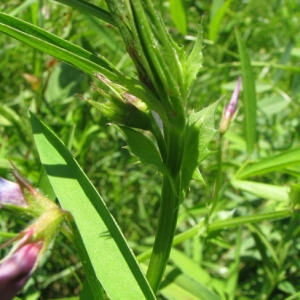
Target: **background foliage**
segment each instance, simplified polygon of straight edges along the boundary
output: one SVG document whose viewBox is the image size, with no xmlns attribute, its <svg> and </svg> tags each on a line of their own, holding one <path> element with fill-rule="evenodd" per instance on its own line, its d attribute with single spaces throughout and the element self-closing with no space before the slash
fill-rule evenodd
<svg viewBox="0 0 300 300">
<path fill-rule="evenodd" d="M 190 106 L 197 111 L 223 96 L 227 102 L 241 69 L 235 32 L 237 27 L 251 59 L 255 80 L 257 103 L 257 142 L 252 156 L 248 157 L 244 132 L 244 106 L 243 95 L 234 122 L 223 138 L 221 157 L 215 152 L 200 166 L 206 184 L 193 183 L 180 211 L 178 233 L 185 234 L 188 229 L 210 218 L 211 227 L 206 224 L 201 229 L 201 236 L 195 235 L 179 244 L 170 256 L 172 265 L 194 278 L 198 278 L 223 299 L 296 299 L 299 286 L 300 267 L 298 259 L 300 224 L 298 214 L 272 222 L 263 218 L 252 224 L 230 223 L 231 217 L 244 217 L 297 209 L 300 170 L 299 165 L 299 152 L 300 58 L 299 30 L 300 16 L 300 1 L 216 1 L 184 1 L 181 9 L 173 10 L 180 1 L 154 1 L 174 39 L 180 44 L 190 48 L 202 21 L 204 29 L 203 67 L 189 97 Z M 138 164 L 126 149 L 124 139 L 99 112 L 81 98 L 85 97 L 99 100 L 99 96 L 91 87 L 92 78 L 75 69 L 25 45 L 1 33 L 0 66 L 0 176 L 9 177 L 7 158 L 11 159 L 34 184 L 38 183 L 40 165 L 30 129 L 28 114 L 29 109 L 39 115 L 57 134 L 65 143 L 103 197 L 136 254 L 145 252 L 153 242 L 159 205 L 160 179 L 154 167 Z M 96 54 L 100 53 L 126 74 L 134 76 L 135 69 L 115 28 L 90 16 L 53 1 L 16 1 L 1 1 L 0 10 L 37 25 Z M 74 248 L 60 235 L 57 242 L 49 252 L 49 260 L 38 270 L 28 293 L 44 299 L 72 296 L 79 294 L 84 276 Z M 213 214 L 209 216 L 209 210 L 213 196 L 213 188 L 219 167 L 220 158 L 223 171 L 221 177 L 222 191 Z M 23 225 L 11 221 L 9 214 L 1 212 L 1 232 L 16 231 Z M 254 165 L 254 171 L 243 176 L 243 171 L 236 173 L 245 163 L 258 161 L 262 164 Z M 176 299 L 169 290 L 161 289 L 161 298 Z M 222 99 L 216 119 L 216 129 L 221 118 L 224 102 Z M 211 146 L 211 150 L 219 150 L 219 140 L 217 135 Z M 276 166 L 270 171 L 266 172 L 268 163 Z M 105 7 L 104 1 L 93 1 L 97 5 Z M 161 286 L 166 287 L 174 271 Z M 263 186 L 256 183 L 269 184 Z"/>
</svg>

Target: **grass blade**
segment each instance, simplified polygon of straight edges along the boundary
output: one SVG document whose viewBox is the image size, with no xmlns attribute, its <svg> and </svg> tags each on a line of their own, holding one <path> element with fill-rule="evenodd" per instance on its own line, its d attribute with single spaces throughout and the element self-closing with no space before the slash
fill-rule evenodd
<svg viewBox="0 0 300 300">
<path fill-rule="evenodd" d="M 252 70 L 251 62 L 249 57 L 247 51 L 246 47 L 238 30 L 235 30 L 241 63 L 242 78 L 243 86 L 244 109 L 245 119 L 245 133 L 246 139 L 247 149 L 249 156 L 253 151 L 255 146 L 256 140 L 256 123 L 257 115 L 256 110 L 257 110 L 256 106 L 256 101 L 255 82 Z"/>
<path fill-rule="evenodd" d="M 59 200 L 62 208 L 70 212 L 74 218 L 75 222 L 74 231 L 76 248 L 86 271 L 87 278 L 95 299 L 100 292 L 99 281 L 111 299 L 156 299 L 124 238 L 120 230 L 101 197 L 61 141 L 40 121 L 31 113 L 31 122 L 35 140 L 41 160 L 55 193 Z"/>
</svg>

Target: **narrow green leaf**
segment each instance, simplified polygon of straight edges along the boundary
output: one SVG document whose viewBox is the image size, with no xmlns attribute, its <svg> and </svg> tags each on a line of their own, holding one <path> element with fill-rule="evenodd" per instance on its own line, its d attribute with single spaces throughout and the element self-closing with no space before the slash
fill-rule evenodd
<svg viewBox="0 0 300 300">
<path fill-rule="evenodd" d="M 184 253 L 178 250 L 174 247 L 173 247 L 170 255 L 170 259 L 173 261 L 174 265 L 181 269 L 182 271 L 195 279 L 195 280 L 207 285 L 212 281 L 211 277 L 208 272 L 203 269 L 199 266 L 199 263 L 194 261 Z"/>
<path fill-rule="evenodd" d="M 200 222 L 193 227 L 187 230 L 186 231 L 175 236 L 173 242 L 173 246 L 177 245 L 189 239 L 199 235 L 201 233 L 205 232 L 212 233 L 216 231 L 223 230 L 229 228 L 236 227 L 242 225 L 261 222 L 269 220 L 272 221 L 280 219 L 288 218 L 295 215 L 299 213 L 299 210 L 291 211 L 291 209 L 286 209 L 280 211 L 268 213 L 258 214 L 247 216 L 230 218 L 228 219 L 217 221 L 209 225 L 210 226 L 206 229 L 204 222 Z M 138 261 L 142 262 L 149 258 L 151 255 L 152 250 L 150 249 L 143 253 L 138 256 Z"/>
<path fill-rule="evenodd" d="M 205 108 L 199 112 L 195 113 L 191 113 L 188 121 L 187 130 L 185 136 L 184 150 L 183 152 L 181 172 L 183 189 L 187 189 L 190 181 L 191 180 L 196 168 L 197 168 L 202 160 L 209 154 L 208 145 L 211 140 L 217 131 L 214 128 L 214 115 L 218 102 L 215 103 Z"/>
<path fill-rule="evenodd" d="M 217 107 L 220 101 L 216 101 L 216 102 L 212 104 L 198 112 L 195 113 L 191 113 L 188 122 L 189 126 L 193 126 L 197 129 L 199 134 L 198 147 L 199 152 L 198 159 L 199 164 L 210 152 L 208 148 L 209 143 L 215 134 L 216 132 L 214 125 L 215 120 L 214 115 Z"/>
<path fill-rule="evenodd" d="M 279 268 L 281 264 L 280 260 L 276 252 L 276 250 L 272 244 L 267 237 L 258 226 L 256 223 L 256 225 L 248 224 L 248 227 L 252 233 L 254 238 L 256 242 L 257 247 L 262 257 L 263 264 L 269 268 L 271 272 L 272 271 L 272 267 L 274 267 L 274 261 L 277 266 L 277 268 Z M 270 274 L 273 278 L 274 278 L 274 274 Z"/>
<path fill-rule="evenodd" d="M 80 0 L 54 0 L 56 1 L 64 4 L 79 10 L 81 12 L 85 13 L 89 15 L 92 15 L 104 21 L 113 25 L 115 25 L 115 23 L 110 13 L 107 11 L 101 8 L 86 1 Z"/>
<path fill-rule="evenodd" d="M 264 158 L 247 166 L 240 171 L 238 171 L 236 177 L 240 179 L 267 173 L 277 170 L 280 170 L 286 167 L 291 166 L 300 165 L 300 149 L 299 147 L 281 153 L 270 157 Z"/>
<path fill-rule="evenodd" d="M 282 65 L 287 65 L 287 64 L 290 60 L 291 55 L 295 45 L 295 43 L 294 39 L 291 39 L 287 44 L 281 56 L 279 63 Z M 283 70 L 276 70 L 276 71 L 273 78 L 274 85 L 275 84 L 284 76 L 284 74 Z"/>
<path fill-rule="evenodd" d="M 120 75 L 120 74 L 111 63 L 101 56 L 97 56 L 77 46 L 38 27 L 19 19 L 0 12 L 0 32 L 3 32 L 35 48 L 66 62 L 87 73 L 92 75 L 96 72 L 100 72 L 110 79 L 116 81 Z"/>
<path fill-rule="evenodd" d="M 212 291 L 214 286 L 214 280 L 209 274 L 209 273 L 200 267 L 199 264 L 194 261 L 185 254 L 173 247 L 170 257 L 174 264 L 176 266 L 185 274 L 194 279 L 199 285 L 202 291 L 203 299 L 212 299 L 216 300 L 220 298 Z"/>
<path fill-rule="evenodd" d="M 123 133 L 130 149 L 132 153 L 138 157 L 142 163 L 146 163 L 155 165 L 158 169 L 158 170 L 164 174 L 169 174 L 157 149 L 152 141 L 142 133 L 125 126 L 118 126 Z"/>
<path fill-rule="evenodd" d="M 204 185 L 206 185 L 206 184 L 200 171 L 198 168 L 196 168 L 193 174 L 192 179 L 200 182 Z"/>
<path fill-rule="evenodd" d="M 210 290 L 203 284 L 195 280 L 194 280 L 193 276 L 189 276 L 178 269 L 167 266 L 166 270 L 165 277 L 160 286 L 160 293 L 168 299 L 180 300 L 184 299 L 203 300 L 220 300 L 220 298 Z"/>
<path fill-rule="evenodd" d="M 211 18 L 209 26 L 209 39 L 213 41 L 214 41 L 217 39 L 220 27 L 222 20 L 228 9 L 231 3 L 231 0 L 224 1 L 214 0 L 212 5 L 212 9 L 213 8 L 217 9 L 215 13 L 211 14 Z"/>
<path fill-rule="evenodd" d="M 281 281 L 278 285 L 278 289 L 288 294 L 295 296 L 297 293 L 297 289 L 294 285 L 294 284 L 287 280 L 283 280 L 285 281 Z M 285 298 L 285 300 L 291 300 L 289 296 L 288 298 Z M 295 297 L 296 300 L 299 297 Z"/>
<path fill-rule="evenodd" d="M 170 4 L 171 16 L 172 20 L 182 35 L 186 35 L 187 31 L 187 16 L 186 11 L 184 5 L 184 1 L 182 0 L 170 0 Z"/>
<path fill-rule="evenodd" d="M 229 272 L 229 277 L 226 284 L 226 290 L 230 300 L 234 300 L 235 298 L 236 293 L 238 284 L 238 280 L 240 275 L 240 264 L 241 256 L 242 236 L 242 231 L 240 226 L 238 229 L 237 227 L 237 233 L 235 247 L 235 251 L 234 258 L 235 256 L 234 262 L 230 263 Z"/>
<path fill-rule="evenodd" d="M 101 292 L 101 284 L 111 299 L 155 299 L 155 298 L 143 274 L 114 219 L 108 210 L 104 202 L 98 193 L 69 152 L 56 135 L 31 113 L 31 122 L 35 141 L 39 152 L 40 158 L 49 178 L 50 182 L 63 209 L 69 211 L 73 216 L 75 223 L 73 227 L 75 245 L 86 272 L 90 287 L 96 300 L 97 296 Z"/>
<path fill-rule="evenodd" d="M 202 51 L 203 43 L 202 45 L 203 37 L 202 26 L 201 26 L 195 43 L 192 50 L 187 59 L 185 64 L 183 64 L 183 69 L 185 80 L 186 88 L 187 90 L 196 78 L 196 76 L 202 67 L 203 58 Z"/>
<path fill-rule="evenodd" d="M 28 120 L 19 115 L 15 110 L 6 105 L 1 105 L 0 103 L 0 126 L 1 124 L 2 126 L 1 121 L 7 126 L 13 126 L 14 128 L 17 132 L 22 142 L 27 145 L 31 145 L 32 143 L 32 138 L 29 132 L 28 125 Z"/>
<path fill-rule="evenodd" d="M 292 184 L 291 187 L 291 191 L 290 189 L 289 195 L 290 201 L 294 209 L 294 207 L 299 207 L 300 201 L 300 184 Z"/>
<path fill-rule="evenodd" d="M 230 218 L 225 220 L 217 221 L 209 225 L 208 231 L 211 233 L 212 232 L 225 229 L 247 224 L 256 223 L 269 220 L 275 220 L 282 219 L 290 217 L 293 213 L 290 209 L 274 212 L 261 214 L 258 214 L 247 216 Z"/>
<path fill-rule="evenodd" d="M 241 63 L 242 75 L 243 94 L 244 104 L 245 126 L 245 133 L 247 146 L 247 150 L 249 155 L 253 152 L 255 146 L 256 140 L 256 128 L 257 110 L 256 99 L 255 82 L 250 59 L 245 45 L 239 32 L 236 30 L 235 32 L 238 46 Z"/>
<path fill-rule="evenodd" d="M 38 0 L 27 0 L 17 6 L 14 10 L 10 12 L 11 17 L 12 16 L 15 16 L 33 4 L 38 2 Z"/>
<path fill-rule="evenodd" d="M 93 300 L 101 300 L 105 299 L 102 293 L 101 292 L 98 296 L 97 294 L 97 298 L 95 298 L 89 285 L 88 281 L 86 280 L 83 285 L 83 286 L 82 290 L 80 294 L 80 299 L 78 300 L 88 300 L 86 299 Z"/>
<path fill-rule="evenodd" d="M 201 298 L 199 298 L 183 288 L 178 285 L 174 284 L 171 284 L 165 288 L 161 290 L 161 294 L 163 295 L 165 299 L 178 300 L 186 299 L 193 300 L 201 300 Z"/>
<path fill-rule="evenodd" d="M 289 189 L 286 187 L 284 187 L 268 184 L 258 182 L 239 180 L 234 180 L 230 182 L 236 189 L 240 189 L 244 191 L 248 192 L 256 196 L 267 199 L 270 199 L 281 202 L 287 202 L 289 199 Z"/>
</svg>

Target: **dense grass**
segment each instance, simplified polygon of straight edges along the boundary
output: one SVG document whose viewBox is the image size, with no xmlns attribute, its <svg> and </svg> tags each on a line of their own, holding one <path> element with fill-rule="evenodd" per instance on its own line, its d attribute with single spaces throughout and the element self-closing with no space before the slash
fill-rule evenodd
<svg viewBox="0 0 300 300">
<path fill-rule="evenodd" d="M 155 5 L 161 13 L 169 31 L 177 42 L 189 48 L 197 34 L 199 23 L 203 23 L 204 44 L 203 53 L 203 67 L 189 95 L 190 109 L 199 110 L 221 98 L 216 117 L 216 128 L 218 128 L 224 105 L 229 99 L 241 69 L 235 32 L 237 27 L 246 46 L 251 62 L 255 80 L 257 103 L 256 143 L 254 152 L 249 156 L 247 151 L 244 124 L 246 100 L 242 94 L 234 120 L 222 140 L 216 135 L 210 146 L 212 153 L 200 166 L 205 183 L 192 182 L 187 198 L 181 206 L 177 233 L 183 233 L 203 221 L 200 235 L 196 234 L 175 246 L 184 257 L 175 252 L 171 254 L 171 265 L 184 270 L 187 257 L 194 263 L 194 273 L 188 273 L 193 277 L 210 275 L 214 280 L 205 284 L 223 299 L 298 299 L 300 268 L 298 256 L 300 244 L 299 234 L 300 226 L 298 213 L 300 168 L 298 158 L 291 159 L 289 164 L 283 164 L 266 173 L 266 166 L 251 176 L 240 178 L 237 172 L 246 164 L 270 158 L 272 165 L 272 157 L 293 149 L 299 148 L 300 127 L 299 120 L 300 98 L 300 8 L 300 1 L 275 1 L 229 1 L 222 8 L 223 1 L 213 1 L 209 4 L 202 1 L 185 1 L 185 11 L 187 18 L 187 35 L 183 36 L 172 20 L 168 1 Z M 122 136 L 99 111 L 89 105 L 83 98 L 102 100 L 92 87 L 94 79 L 76 69 L 35 50 L 1 33 L 0 68 L 0 176 L 10 178 L 8 159 L 12 160 L 30 181 L 37 187 L 41 167 L 29 125 L 28 110 L 35 112 L 65 143 L 104 199 L 109 209 L 116 219 L 134 252 L 138 255 L 149 249 L 152 244 L 157 223 L 161 179 L 155 167 L 141 164 L 128 151 Z M 54 1 L 44 1 L 43 8 L 36 2 L 16 13 L 19 18 L 38 25 L 94 53 L 100 53 L 126 74 L 135 76 L 135 69 L 115 28 Z M 70 297 L 80 293 L 84 276 L 73 247 L 63 236 L 59 236 L 56 243 L 50 251 L 48 260 L 37 272 L 28 294 L 40 291 L 34 299 L 48 299 Z M 25 223 L 18 224 L 9 213 L 1 212 L 1 232 L 16 231 Z M 0 11 L 12 14 L 23 2 L 18 0 L 1 2 Z M 294 211 L 277 220 L 258 219 L 254 216 L 280 211 Z M 246 222 L 246 218 L 235 224 L 230 223 L 232 217 L 241 217 L 253 216 L 253 223 Z M 220 179 L 220 191 L 216 198 L 213 193 L 216 178 Z M 40 83 L 36 87 L 23 74 L 29 74 Z M 245 180 L 269 185 L 251 187 Z M 224 219 L 223 227 L 213 226 Z M 104 1 L 93 1 L 100 6 L 104 6 Z M 165 293 L 161 298 L 175 299 Z M 210 212 L 213 198 L 216 208 Z"/>
</svg>

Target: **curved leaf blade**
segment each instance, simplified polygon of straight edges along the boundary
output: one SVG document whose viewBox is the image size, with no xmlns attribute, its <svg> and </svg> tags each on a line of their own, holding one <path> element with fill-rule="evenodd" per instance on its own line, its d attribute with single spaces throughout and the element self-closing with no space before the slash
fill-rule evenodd
<svg viewBox="0 0 300 300">
<path fill-rule="evenodd" d="M 101 287 L 99 281 L 111 299 L 155 299 L 152 291 L 114 219 L 108 210 L 103 200 L 70 153 L 56 135 L 32 114 L 30 118 L 35 141 L 37 146 L 41 161 L 45 169 L 51 184 L 58 198 L 63 209 L 67 210 L 73 215 L 75 222 L 74 226 L 75 245 L 85 269 L 88 281 L 94 296 L 97 300 Z"/>
<path fill-rule="evenodd" d="M 95 16 L 95 17 L 104 21 L 112 25 L 116 25 L 115 24 L 114 20 L 109 12 L 101 8 L 86 1 L 80 0 L 54 0 L 61 3 L 79 10 L 84 13 Z"/>
<path fill-rule="evenodd" d="M 76 45 L 73 44 L 61 38 L 27 22 L 0 12 L 0 32 L 3 32 L 35 48 L 61 60 L 74 66 L 79 69 L 80 69 L 92 76 L 95 72 L 99 72 L 103 74 L 111 80 L 116 80 L 120 75 L 113 65 L 104 58 L 93 54 Z"/>
</svg>

